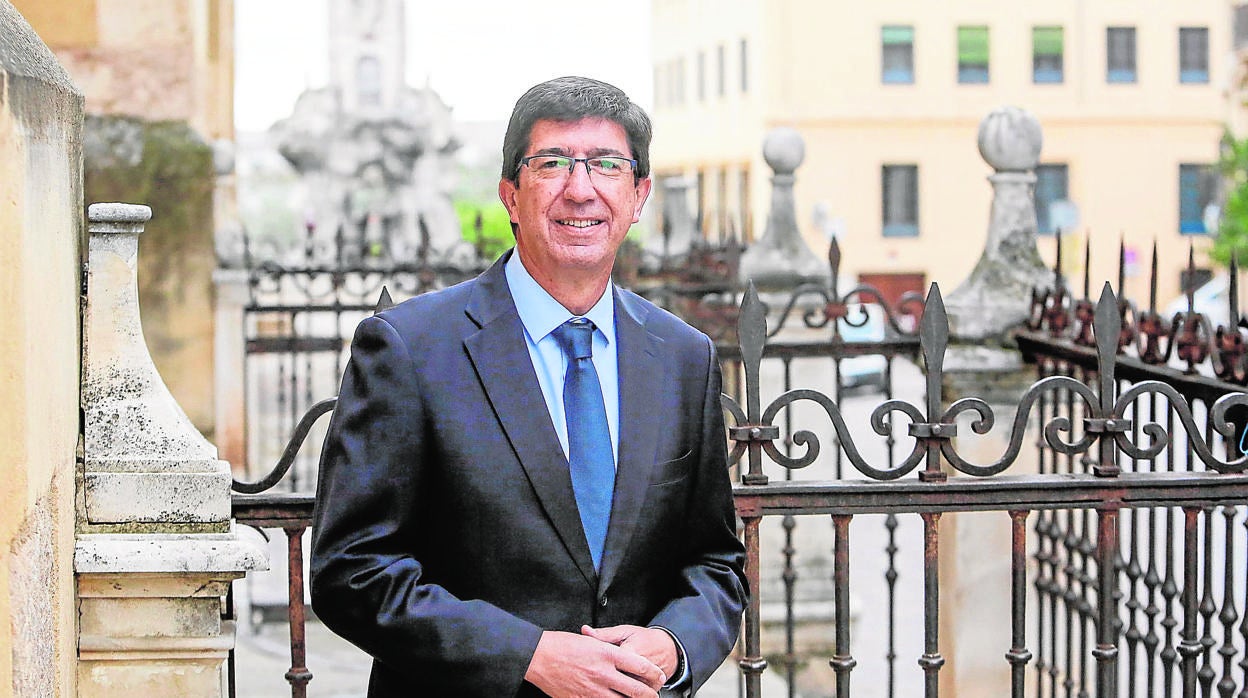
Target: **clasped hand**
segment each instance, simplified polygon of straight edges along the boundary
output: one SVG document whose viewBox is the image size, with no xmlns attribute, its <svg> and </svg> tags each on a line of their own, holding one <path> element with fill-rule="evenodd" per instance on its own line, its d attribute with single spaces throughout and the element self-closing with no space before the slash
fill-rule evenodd
<svg viewBox="0 0 1248 698">
<path fill-rule="evenodd" d="M 586 698 L 624 696 L 640 698 L 654 698 L 676 668 L 677 650 L 671 637 L 664 630 L 628 625 L 620 625 L 597 629 L 582 625 L 581 634 L 557 631 L 543 632 L 524 678 L 553 698 Z"/>
</svg>

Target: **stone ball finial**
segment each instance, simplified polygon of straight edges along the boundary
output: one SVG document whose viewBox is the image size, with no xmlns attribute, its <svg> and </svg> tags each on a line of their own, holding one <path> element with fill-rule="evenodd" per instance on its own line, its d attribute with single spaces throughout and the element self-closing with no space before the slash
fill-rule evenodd
<svg viewBox="0 0 1248 698">
<path fill-rule="evenodd" d="M 1032 170 L 1038 165 L 1042 142 L 1042 130 L 1038 119 L 1028 111 L 1015 106 L 1004 106 L 994 110 L 981 121 L 978 133 L 978 148 L 985 161 L 998 171 L 1021 171 Z"/>
<path fill-rule="evenodd" d="M 771 130 L 765 137 L 763 147 L 763 156 L 769 167 L 778 175 L 791 175 L 804 160 L 805 150 L 804 140 L 795 128 L 788 127 L 778 127 Z"/>
</svg>

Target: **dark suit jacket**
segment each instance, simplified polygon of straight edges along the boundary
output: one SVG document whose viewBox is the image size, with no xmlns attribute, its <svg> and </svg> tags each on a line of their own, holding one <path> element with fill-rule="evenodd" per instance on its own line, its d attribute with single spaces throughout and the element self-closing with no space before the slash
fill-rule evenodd
<svg viewBox="0 0 1248 698">
<path fill-rule="evenodd" d="M 630 292 L 614 288 L 621 404 L 617 479 L 601 574 L 595 574 L 576 508 L 568 468 L 536 377 L 503 271 L 504 258 L 478 278 L 448 289 L 419 296 L 360 322 L 323 452 L 312 541 L 311 588 L 313 608 L 325 624 L 375 657 L 369 696 L 540 696 L 523 678 L 542 629 L 578 632 L 581 625 L 661 625 L 682 640 L 696 687 L 718 667 L 736 640 L 745 597 L 744 554 L 735 529 L 720 402 L 720 370 L 709 338 Z"/>
</svg>

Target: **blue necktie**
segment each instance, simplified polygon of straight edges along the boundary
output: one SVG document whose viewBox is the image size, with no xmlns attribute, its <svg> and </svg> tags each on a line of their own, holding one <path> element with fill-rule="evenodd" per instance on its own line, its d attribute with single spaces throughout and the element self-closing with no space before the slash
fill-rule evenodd
<svg viewBox="0 0 1248 698">
<path fill-rule="evenodd" d="M 574 318 L 552 331 L 567 360 L 563 396 L 569 448 L 570 475 L 578 509 L 595 568 L 600 568 L 610 514 L 615 474 L 613 451 L 599 378 L 592 360 L 592 345 L 593 323 L 583 318 Z"/>
</svg>

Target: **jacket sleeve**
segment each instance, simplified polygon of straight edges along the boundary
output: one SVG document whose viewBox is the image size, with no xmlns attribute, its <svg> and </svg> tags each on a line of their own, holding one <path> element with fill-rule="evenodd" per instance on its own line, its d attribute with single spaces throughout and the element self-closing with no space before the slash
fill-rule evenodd
<svg viewBox="0 0 1248 698">
<path fill-rule="evenodd" d="M 722 378 L 717 357 L 710 339 L 705 339 L 707 349 L 706 386 L 701 417 L 700 460 L 695 471 L 697 480 L 691 489 L 685 536 L 686 562 L 680 572 L 680 592 L 656 615 L 651 624 L 663 627 L 675 635 L 683 646 L 695 690 L 703 684 L 722 663 L 736 642 L 748 591 L 744 569 L 745 551 L 736 533 L 736 518 L 727 463 L 726 434 L 720 398 Z"/>
<path fill-rule="evenodd" d="M 474 696 L 516 695 L 541 633 L 540 628 L 483 601 L 462 601 L 442 587 L 422 581 L 422 564 L 411 555 L 416 537 L 438 535 L 437 531 L 417 529 L 415 512 L 427 468 L 426 458 L 434 449 L 427 444 L 426 410 L 419 387 L 420 376 L 402 336 L 382 317 L 370 317 L 359 324 L 322 454 L 311 545 L 311 600 L 317 614 L 329 628 L 385 664 L 410 672 L 435 694 Z"/>
</svg>

